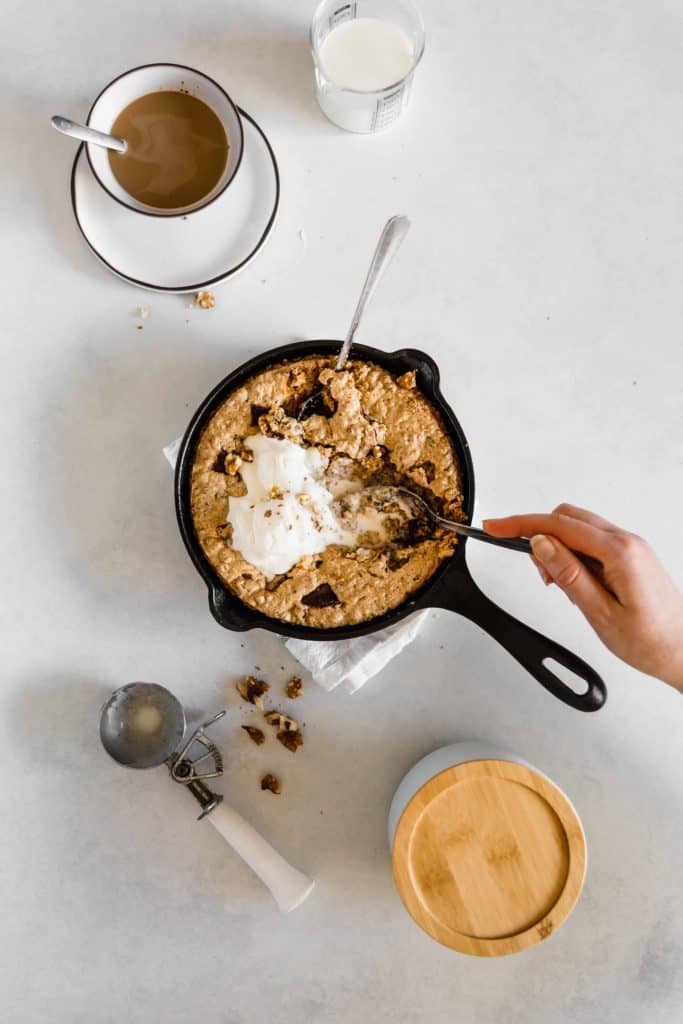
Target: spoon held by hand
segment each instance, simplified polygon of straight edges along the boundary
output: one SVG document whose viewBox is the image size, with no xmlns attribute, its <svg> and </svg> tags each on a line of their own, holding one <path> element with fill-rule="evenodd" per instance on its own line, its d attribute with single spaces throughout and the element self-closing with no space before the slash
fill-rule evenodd
<svg viewBox="0 0 683 1024">
<path fill-rule="evenodd" d="M 380 501 L 397 501 L 412 518 L 419 519 L 433 527 L 441 527 L 457 534 L 497 546 L 532 555 L 531 540 L 523 537 L 511 538 L 493 536 L 484 530 L 455 520 L 451 520 L 438 515 L 419 495 L 407 488 L 390 485 L 380 485 L 367 489 Z M 572 549 L 573 553 L 602 584 L 609 592 L 614 593 L 604 579 L 602 562 L 593 557 Z"/>
<path fill-rule="evenodd" d="M 531 554 L 532 552 L 530 541 L 525 538 L 501 538 L 488 534 L 483 530 L 464 523 L 439 516 L 419 495 L 405 487 L 389 485 L 379 485 L 367 489 L 367 493 L 383 503 L 387 501 L 396 501 L 411 519 L 419 519 L 433 527 L 442 527 L 459 535 L 470 537 L 513 550 Z"/>
</svg>

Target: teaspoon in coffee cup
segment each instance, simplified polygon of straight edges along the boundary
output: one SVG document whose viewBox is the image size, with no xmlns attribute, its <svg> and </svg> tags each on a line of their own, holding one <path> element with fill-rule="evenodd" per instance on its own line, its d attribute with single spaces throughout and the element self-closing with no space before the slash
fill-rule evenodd
<svg viewBox="0 0 683 1024">
<path fill-rule="evenodd" d="M 103 147 L 124 154 L 127 150 L 127 144 L 125 140 L 96 130 L 60 115 L 54 115 L 51 119 L 52 126 L 60 133 L 87 143 Z"/>
<path fill-rule="evenodd" d="M 384 226 L 378 242 L 346 337 L 339 352 L 335 366 L 336 373 L 343 370 L 348 358 L 352 344 L 363 314 L 384 272 L 395 255 L 410 227 L 410 221 L 406 216 L 397 215 L 390 218 Z M 304 420 L 320 411 L 321 402 L 324 406 L 324 392 L 320 388 L 307 398 L 302 404 L 297 415 L 298 420 Z"/>
</svg>

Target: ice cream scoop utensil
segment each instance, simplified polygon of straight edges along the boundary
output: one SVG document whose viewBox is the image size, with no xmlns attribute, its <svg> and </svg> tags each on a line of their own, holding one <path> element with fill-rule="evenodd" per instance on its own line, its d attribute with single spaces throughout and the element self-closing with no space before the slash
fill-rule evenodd
<svg viewBox="0 0 683 1024">
<path fill-rule="evenodd" d="M 103 705 L 100 718 L 100 738 L 105 749 L 118 764 L 137 769 L 154 767 L 165 763 L 173 781 L 187 787 L 200 805 L 199 819 L 206 817 L 225 840 L 246 862 L 270 890 L 281 911 L 286 913 L 304 901 L 313 889 L 314 882 L 287 862 L 248 822 L 223 802 L 223 796 L 212 792 L 205 781 L 223 775 L 223 758 L 217 747 L 205 734 L 206 729 L 225 715 L 226 711 L 220 711 L 193 731 L 184 743 L 186 721 L 184 709 L 175 696 L 158 684 L 135 682 L 116 690 Z"/>
</svg>

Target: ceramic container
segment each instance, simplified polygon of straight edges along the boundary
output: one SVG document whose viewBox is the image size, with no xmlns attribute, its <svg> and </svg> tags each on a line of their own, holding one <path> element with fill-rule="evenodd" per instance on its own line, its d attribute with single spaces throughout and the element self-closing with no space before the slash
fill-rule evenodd
<svg viewBox="0 0 683 1024">
<path fill-rule="evenodd" d="M 586 841 L 578 814 L 567 797 L 552 781 L 519 756 L 484 741 L 467 741 L 440 748 L 419 761 L 400 782 L 389 811 L 389 838 L 395 882 L 404 905 L 417 924 L 431 937 L 458 952 L 481 956 L 498 956 L 522 951 L 548 938 L 565 922 L 579 898 L 586 871 Z"/>
</svg>

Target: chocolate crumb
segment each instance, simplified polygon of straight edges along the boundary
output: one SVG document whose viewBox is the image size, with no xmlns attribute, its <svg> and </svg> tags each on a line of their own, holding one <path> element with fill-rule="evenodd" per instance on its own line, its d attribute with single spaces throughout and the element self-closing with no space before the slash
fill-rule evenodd
<svg viewBox="0 0 683 1024">
<path fill-rule="evenodd" d="M 272 710 L 264 714 L 265 721 L 270 725 L 275 727 L 284 732 L 295 732 L 299 730 L 299 726 L 297 721 L 283 713 L 276 710 Z"/>
<path fill-rule="evenodd" d="M 263 710 L 264 706 L 263 701 L 263 695 L 270 689 L 269 684 L 252 676 L 247 676 L 236 684 L 237 691 L 244 700 L 256 706 L 259 710 Z"/>
<path fill-rule="evenodd" d="M 282 730 L 277 733 L 277 738 L 280 743 L 293 753 L 295 753 L 297 749 L 303 745 L 303 739 L 300 731 L 298 729 L 295 731 L 288 731 Z"/>
<path fill-rule="evenodd" d="M 265 741 L 265 734 L 260 728 L 248 725 L 240 726 L 247 734 L 252 741 L 258 746 L 262 745 Z"/>
<path fill-rule="evenodd" d="M 276 795 L 281 795 L 281 786 L 279 780 L 271 773 L 267 773 L 261 780 L 261 791 L 269 791 Z"/>
</svg>

